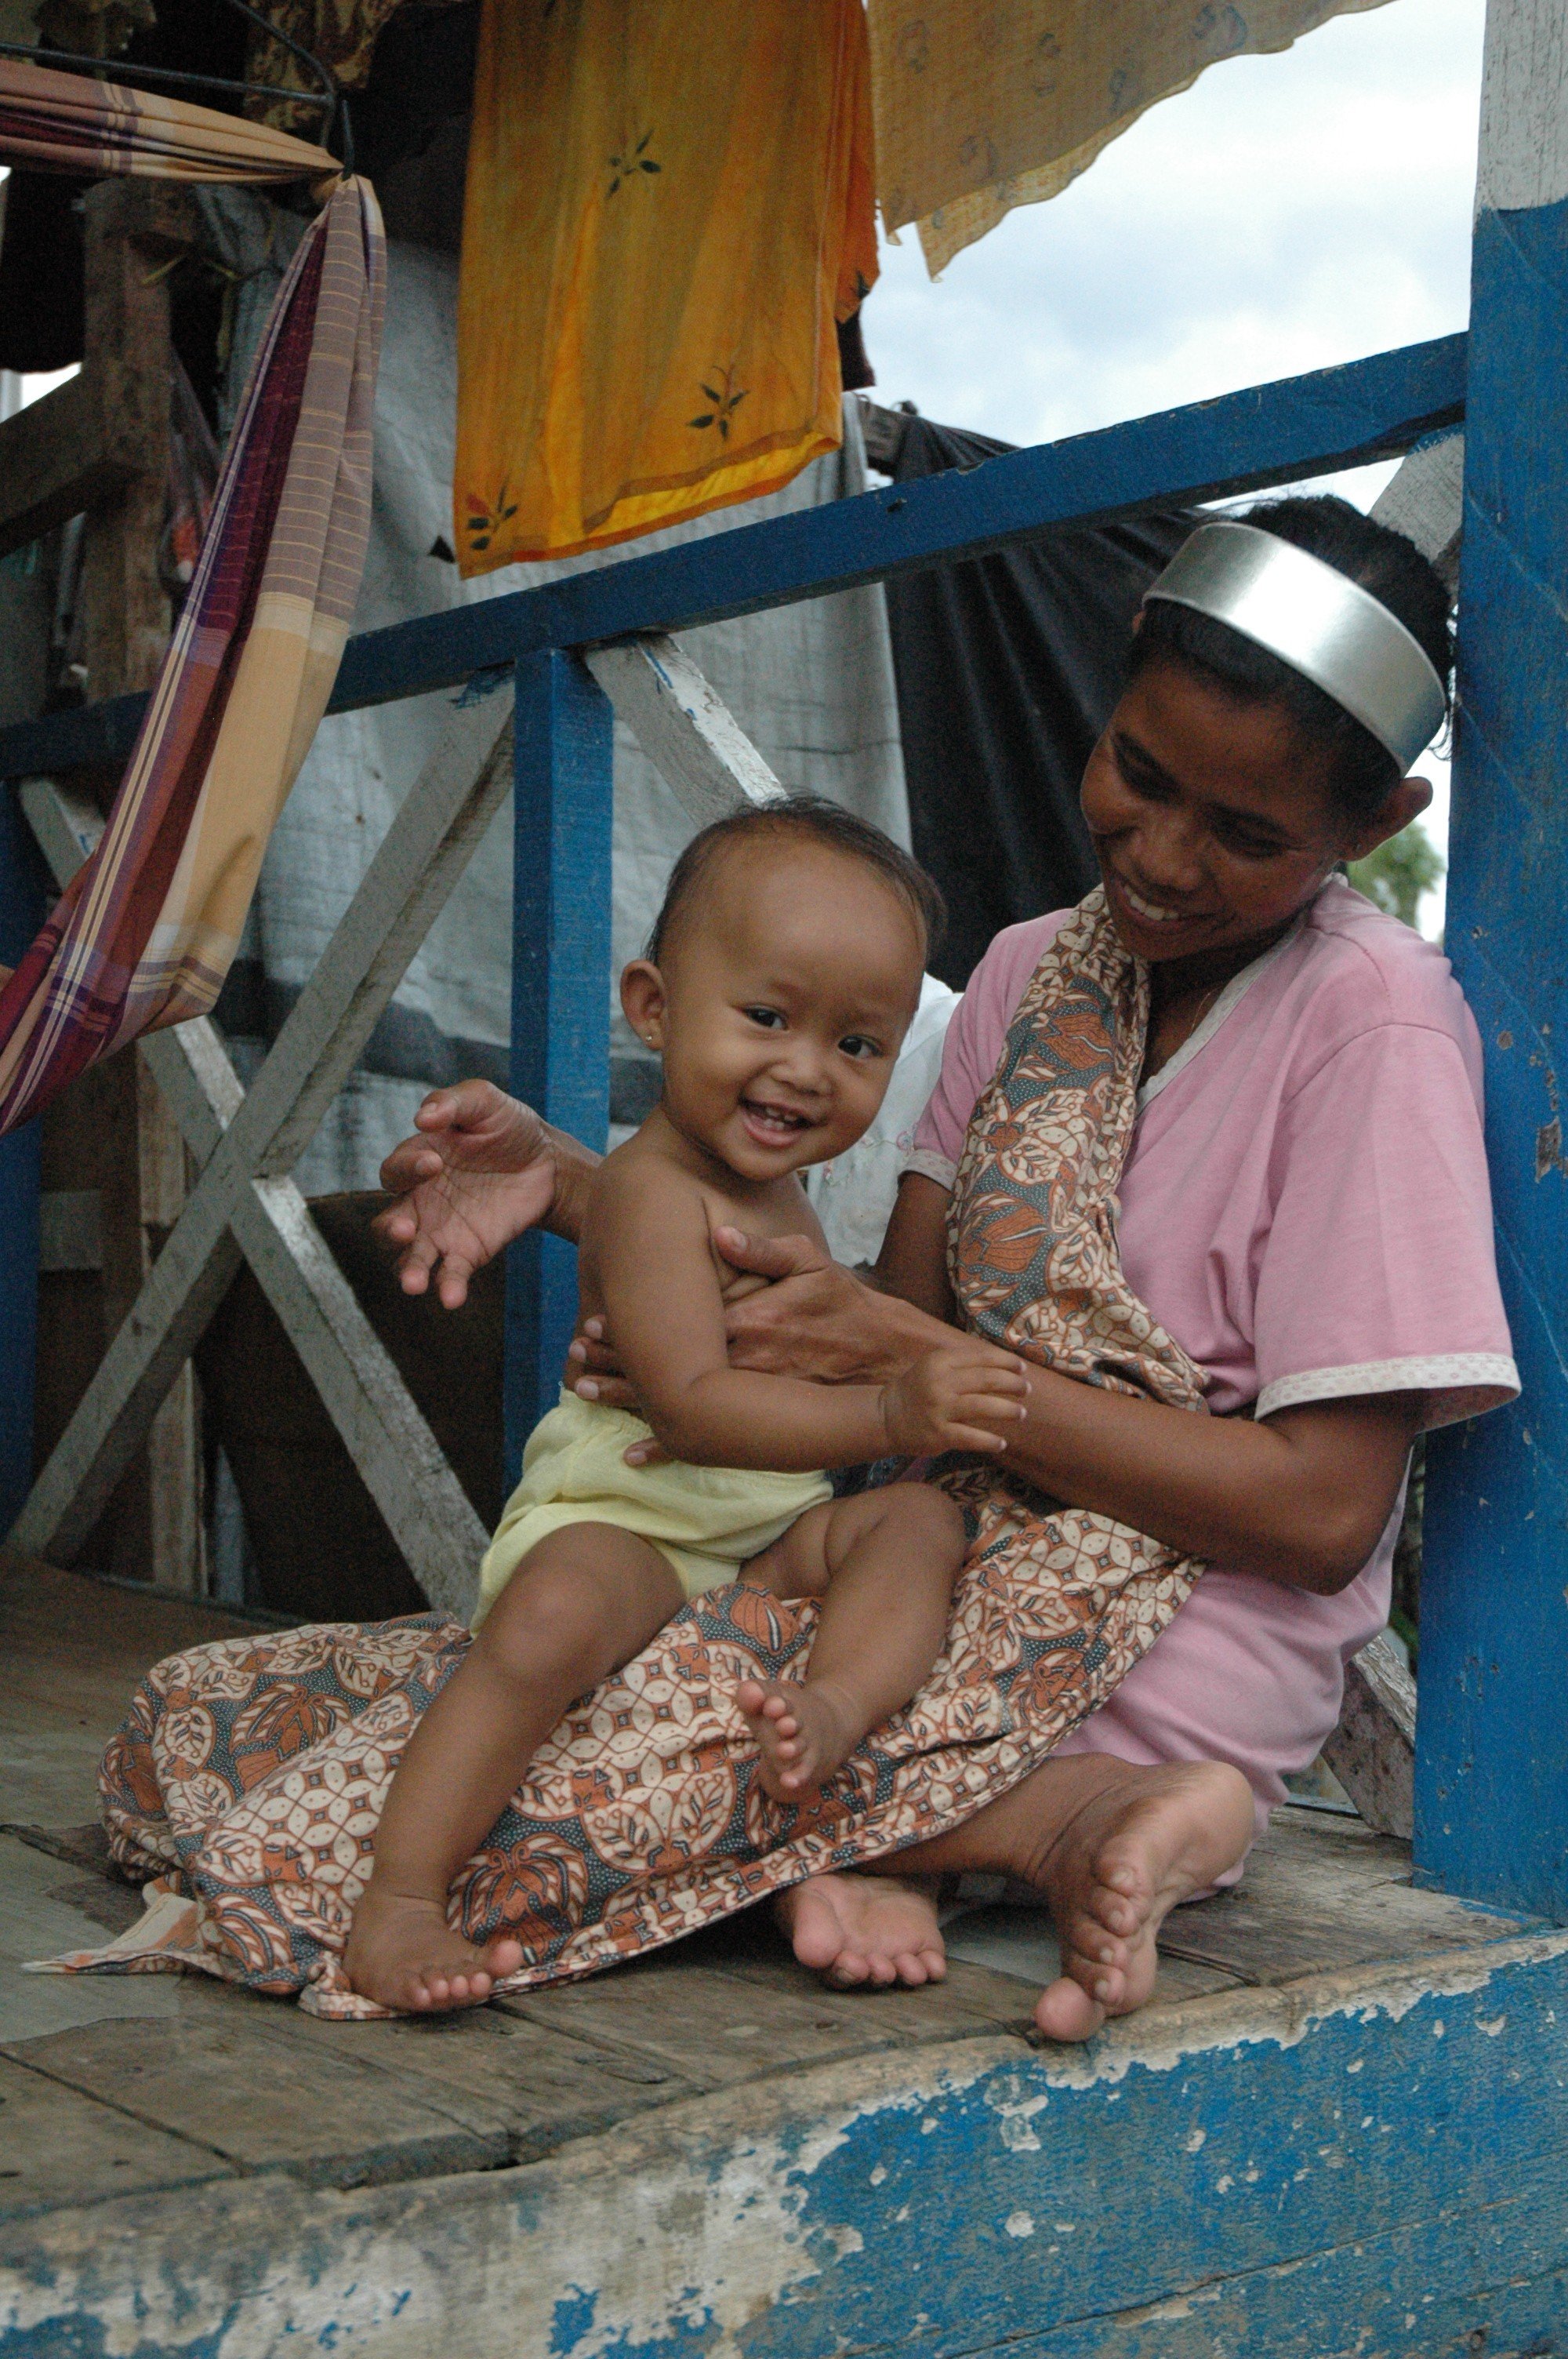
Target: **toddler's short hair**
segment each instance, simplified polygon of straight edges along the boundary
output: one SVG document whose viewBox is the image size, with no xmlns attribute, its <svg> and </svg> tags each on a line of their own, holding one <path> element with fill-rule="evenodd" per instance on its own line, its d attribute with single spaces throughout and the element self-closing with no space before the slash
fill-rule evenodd
<svg viewBox="0 0 1568 2359">
<path fill-rule="evenodd" d="M 668 945 L 674 924 L 701 888 L 716 859 L 729 846 L 792 837 L 820 844 L 871 867 L 902 898 L 924 931 L 927 963 L 946 924 L 946 909 L 939 889 L 914 860 L 881 830 L 825 798 L 804 792 L 762 804 L 746 804 L 699 832 L 684 849 L 675 865 L 647 945 L 646 956 L 657 964 Z"/>
</svg>

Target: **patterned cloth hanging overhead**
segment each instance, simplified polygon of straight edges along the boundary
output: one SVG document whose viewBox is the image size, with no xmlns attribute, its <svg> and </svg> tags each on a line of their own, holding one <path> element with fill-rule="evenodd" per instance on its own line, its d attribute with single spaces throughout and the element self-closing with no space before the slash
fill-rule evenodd
<svg viewBox="0 0 1568 2359">
<path fill-rule="evenodd" d="M 0 993 L 0 1133 L 29 1118 L 92 1060 L 146 1030 L 205 1012 L 214 1001 L 235 950 L 268 837 L 330 696 L 358 592 L 370 520 L 372 408 L 384 304 L 384 244 L 374 193 L 363 179 L 343 179 L 328 152 L 212 110 L 0 60 L 0 157 L 36 168 L 221 179 L 309 179 L 334 191 L 298 246 L 266 326 L 219 481 L 197 567 L 103 839 Z"/>
<path fill-rule="evenodd" d="M 361 90 L 368 80 L 380 34 L 406 0 L 256 0 L 259 14 L 300 45 L 317 62 L 327 67 L 342 90 Z M 246 72 L 252 81 L 269 82 L 280 94 L 275 99 L 248 101 L 248 112 L 284 129 L 305 129 L 319 118 L 289 92 L 313 92 L 320 86 L 303 60 L 258 27 L 251 35 Z M 465 5 L 465 0 L 419 0 L 419 14 Z"/>
<path fill-rule="evenodd" d="M 615 542 L 779 487 L 841 438 L 836 321 L 852 313 L 876 274 L 869 72 L 862 0 L 566 0 L 544 8 L 484 0 L 466 201 L 460 311 L 460 397 L 454 544 L 465 574 Z"/>
<path fill-rule="evenodd" d="M 958 252 L 988 233 L 1012 208 L 1055 196 L 1150 106 L 1190 85 L 1209 65 L 1234 55 L 1281 50 L 1333 16 L 1387 5 L 1380 0 L 868 0 L 878 150 L 878 198 L 888 233 L 916 221 L 928 268 L 935 277 Z"/>
</svg>

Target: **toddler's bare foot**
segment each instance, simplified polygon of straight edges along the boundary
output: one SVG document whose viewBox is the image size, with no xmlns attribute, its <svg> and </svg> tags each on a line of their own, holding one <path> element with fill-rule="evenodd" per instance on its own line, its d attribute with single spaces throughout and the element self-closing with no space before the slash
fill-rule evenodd
<svg viewBox="0 0 1568 2359">
<path fill-rule="evenodd" d="M 816 1875 L 781 1894 L 775 1903 L 775 1918 L 792 1943 L 797 1960 L 839 1988 L 884 1988 L 899 1983 L 911 1986 L 945 1980 L 946 1970 L 944 1945 L 938 1928 L 935 1884 L 869 1874 L 854 1873 Z"/>
<path fill-rule="evenodd" d="M 447 1924 L 442 1909 L 432 1902 L 391 1893 L 378 1893 L 373 1881 L 358 1903 L 345 1951 L 345 1968 L 353 1991 L 388 2007 L 406 2012 L 442 2011 L 484 2004 L 498 1981 L 516 1972 L 523 1962 L 522 1946 L 513 1938 L 500 1934 L 480 1948 Z"/>
<path fill-rule="evenodd" d="M 1238 1772 L 1224 1764 L 1201 1763 L 1158 1769 L 1131 1768 L 1092 1795 L 1061 1831 L 1037 1875 L 1050 1903 L 1062 1946 L 1063 1977 L 1048 1986 L 1034 2009 L 1036 2024 L 1047 2038 L 1072 2042 L 1090 2037 L 1108 2017 L 1129 2013 L 1148 2003 L 1157 1973 L 1156 1936 L 1169 1909 L 1211 1884 L 1242 1854 L 1254 1832 L 1251 1789 Z"/>
<path fill-rule="evenodd" d="M 799 1685 L 742 1680 L 738 1692 L 739 1706 L 751 1723 L 760 1747 L 762 1781 L 769 1794 L 781 1802 L 797 1803 L 831 1776 L 848 1756 L 863 1732 L 850 1700 L 827 1680 Z"/>
</svg>

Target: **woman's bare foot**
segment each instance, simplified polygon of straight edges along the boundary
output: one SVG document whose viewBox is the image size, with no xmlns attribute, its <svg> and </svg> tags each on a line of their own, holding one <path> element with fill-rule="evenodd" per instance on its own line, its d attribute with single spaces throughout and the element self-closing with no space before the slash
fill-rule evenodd
<svg viewBox="0 0 1568 2359">
<path fill-rule="evenodd" d="M 900 1983 L 912 1987 L 946 1979 L 946 1968 L 944 1946 L 938 1926 L 934 1884 L 867 1874 L 822 1874 L 781 1893 L 775 1903 L 775 1919 L 790 1940 L 797 1960 L 838 1988 L 885 1988 Z"/>
<path fill-rule="evenodd" d="M 826 1679 L 799 1685 L 743 1680 L 738 1692 L 739 1706 L 752 1725 L 760 1749 L 762 1784 L 777 1801 L 794 1803 L 819 1787 L 841 1766 L 864 1732 L 851 1701 Z"/>
<path fill-rule="evenodd" d="M 484 2004 L 497 1982 L 516 1972 L 523 1962 L 522 1946 L 513 1938 L 500 1934 L 480 1948 L 447 1924 L 442 1909 L 431 1902 L 395 1894 L 377 1894 L 373 1880 L 358 1903 L 345 1951 L 345 1969 L 354 1992 L 402 2012 L 442 2011 Z"/>
<path fill-rule="evenodd" d="M 1099 1785 L 1061 1827 L 1034 1873 L 1050 1903 L 1062 1947 L 1063 1977 L 1048 1986 L 1036 2006 L 1035 2021 L 1043 2035 L 1060 2041 L 1089 2038 L 1108 2018 L 1141 2008 L 1152 1995 L 1157 1971 L 1156 1937 L 1168 1910 L 1210 1885 L 1242 1855 L 1253 1834 L 1253 1797 L 1245 1778 L 1227 1764 L 1198 1763 L 1156 1769 L 1126 1767 Z"/>
</svg>

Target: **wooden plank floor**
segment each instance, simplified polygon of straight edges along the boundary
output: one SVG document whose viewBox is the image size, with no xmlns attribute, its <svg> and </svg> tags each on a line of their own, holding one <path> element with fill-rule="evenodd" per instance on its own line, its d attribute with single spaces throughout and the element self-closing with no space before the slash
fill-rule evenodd
<svg viewBox="0 0 1568 2359">
<path fill-rule="evenodd" d="M 1054 1967 L 1054 1943 L 1044 1911 L 978 1903 L 949 1923 L 953 1971 L 942 1987 L 873 1997 L 826 1992 L 796 1966 L 764 1919 L 749 1916 L 616 1973 L 447 2018 L 341 2027 L 197 1977 L 28 1977 L 19 1961 L 103 1940 L 135 1917 L 138 1897 L 111 1875 L 93 1819 L 95 1760 L 138 1675 L 167 1651 L 244 1626 L 210 1610 L 13 1560 L 0 1563 L 0 1637 L 9 1675 L 0 1700 L 0 2102 L 5 2131 L 0 2219 L 214 2180 L 279 2172 L 308 2187 L 366 2187 L 525 2163 L 677 2101 L 901 2049 L 1011 2037 L 1024 2055 L 1033 1997 Z M 1166 1930 L 1160 1997 L 1167 2006 L 1383 1960 L 1427 1958 L 1519 1934 L 1520 1926 L 1411 1888 L 1407 1850 L 1347 1818 L 1295 1809 L 1281 1811 L 1238 1892 L 1176 1912 Z"/>
</svg>

